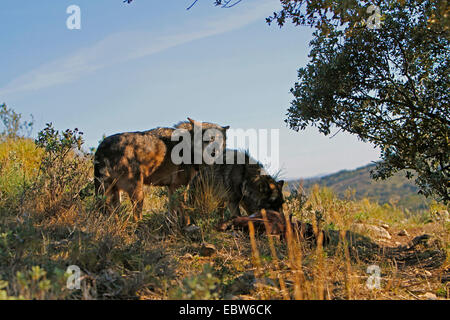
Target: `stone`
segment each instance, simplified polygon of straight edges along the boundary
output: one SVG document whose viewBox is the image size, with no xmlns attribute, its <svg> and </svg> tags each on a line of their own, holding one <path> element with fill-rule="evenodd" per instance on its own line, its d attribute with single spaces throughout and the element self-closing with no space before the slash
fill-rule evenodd
<svg viewBox="0 0 450 320">
<path fill-rule="evenodd" d="M 194 241 L 197 241 L 201 239 L 201 231 L 200 227 L 197 226 L 192 224 L 193 225 L 186 226 L 183 230 L 186 236 L 190 239 Z"/>
<path fill-rule="evenodd" d="M 203 243 L 200 249 L 200 256 L 207 257 L 209 257 L 213 255 L 217 250 L 215 246 L 211 244 L 209 244 Z"/>
<path fill-rule="evenodd" d="M 193 254 L 187 253 L 181 258 L 188 260 L 192 260 L 195 258 L 191 255 Z"/>
<path fill-rule="evenodd" d="M 437 296 L 434 294 L 430 292 L 428 292 L 420 296 L 422 298 L 426 300 L 438 300 Z"/>
<path fill-rule="evenodd" d="M 441 210 L 435 213 L 435 220 L 439 221 L 450 222 L 450 216 L 448 211 L 446 210 Z"/>
<path fill-rule="evenodd" d="M 242 275 L 234 280 L 232 284 L 229 286 L 229 290 L 233 295 L 248 294 L 255 288 L 256 280 L 256 279 L 253 272 L 251 271 L 247 271 Z"/>
<path fill-rule="evenodd" d="M 426 270 L 424 270 L 424 275 L 427 277 L 431 277 L 432 275 L 432 273 L 430 271 Z"/>
<path fill-rule="evenodd" d="M 277 288 L 277 286 L 275 282 L 270 278 L 266 277 L 262 278 L 259 278 L 255 280 L 255 286 L 258 287 L 263 288 L 267 288 L 271 287 L 272 289 Z"/>
<path fill-rule="evenodd" d="M 367 233 L 371 236 L 376 238 L 380 238 L 391 239 L 391 236 L 387 230 L 381 227 L 373 225 L 368 225 L 360 223 L 358 223 L 352 225 L 352 229 L 356 232 Z"/>
<path fill-rule="evenodd" d="M 399 236 L 409 236 L 408 232 L 404 229 L 399 232 L 398 233 Z"/>
</svg>

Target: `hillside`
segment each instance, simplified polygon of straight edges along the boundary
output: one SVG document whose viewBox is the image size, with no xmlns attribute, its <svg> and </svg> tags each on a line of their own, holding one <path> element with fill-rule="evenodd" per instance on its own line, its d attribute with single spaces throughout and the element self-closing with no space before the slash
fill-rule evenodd
<svg viewBox="0 0 450 320">
<path fill-rule="evenodd" d="M 353 197 L 358 200 L 364 198 L 368 198 L 381 204 L 389 203 L 395 205 L 414 211 L 426 209 L 431 201 L 423 196 L 418 194 L 418 189 L 412 180 L 408 180 L 403 173 L 399 173 L 387 180 L 383 181 L 376 181 L 370 178 L 370 171 L 376 166 L 371 164 L 354 170 L 345 170 L 318 178 L 313 178 L 301 180 L 293 180 L 288 183 L 289 188 L 297 188 L 301 182 L 306 190 L 310 190 L 312 186 L 316 184 L 331 188 L 339 197 L 343 198 L 348 196 L 350 191 L 354 192 Z"/>
<path fill-rule="evenodd" d="M 399 207 L 381 206 L 366 199 L 342 201 L 328 188 L 315 188 L 306 198 L 293 196 L 286 199 L 284 211 L 293 218 L 290 224 L 277 211 L 263 211 L 271 220 L 256 218 L 247 226 L 234 224 L 245 216 L 223 222 L 232 212 L 221 208 L 221 189 L 207 187 L 202 192 L 192 193 L 192 204 L 184 196 L 183 188 L 170 199 L 165 188 L 149 187 L 146 191 L 143 220 L 135 221 L 132 217 L 132 203 L 126 198 L 113 214 L 103 214 L 104 197 L 95 196 L 92 183 L 92 156 L 78 151 L 82 144 L 77 131 L 57 132 L 50 123 L 40 134 L 37 141 L 20 137 L 0 138 L 0 299 L 55 300 L 103 299 L 146 300 L 198 300 L 213 299 L 236 300 L 325 299 L 329 300 L 398 299 L 448 299 L 450 221 L 442 219 L 448 211 L 444 206 L 434 206 L 434 212 L 443 211 L 441 215 L 409 214 Z M 371 192 L 369 187 L 375 188 L 367 177 L 367 168 L 328 176 L 329 182 L 346 189 L 349 185 L 360 191 Z M 169 212 L 169 200 L 182 204 L 180 213 L 188 213 L 194 224 L 184 226 L 178 217 Z M 406 186 L 394 179 L 388 187 L 375 185 L 379 194 L 383 190 L 405 190 Z M 377 265 L 383 273 L 369 275 L 368 265 Z M 380 280 L 376 287 L 368 279 Z M 213 185 L 211 181 L 203 180 L 205 186 Z M 265 234 L 267 229 L 271 232 L 270 238 Z"/>
</svg>

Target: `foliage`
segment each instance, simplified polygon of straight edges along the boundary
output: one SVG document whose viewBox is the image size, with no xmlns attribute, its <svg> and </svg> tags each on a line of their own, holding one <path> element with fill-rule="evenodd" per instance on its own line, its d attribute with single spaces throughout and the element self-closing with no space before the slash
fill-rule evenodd
<svg viewBox="0 0 450 320">
<path fill-rule="evenodd" d="M 449 59 L 448 6 L 447 1 L 428 0 L 376 1 L 382 13 L 380 29 L 368 29 L 365 19 L 368 1 L 314 1 L 292 0 L 282 2 L 283 10 L 268 18 L 269 23 L 275 21 L 281 26 L 290 18 L 295 25 L 313 26 L 317 29 L 311 42 L 310 63 L 298 71 L 299 80 L 291 90 L 294 98 L 288 111 L 286 122 L 293 130 L 302 130 L 311 125 L 317 127 L 322 134 L 329 135 L 334 127 L 353 134 L 381 149 L 382 160 L 372 173 L 373 177 L 384 179 L 403 169 L 407 169 L 407 178 L 415 177 L 421 193 L 427 196 L 433 195 L 447 203 L 450 198 L 449 128 L 450 124 L 449 93 Z"/>
<path fill-rule="evenodd" d="M 18 204 L 18 200 L 24 195 L 23 191 L 31 182 L 37 173 L 42 153 L 35 145 L 32 140 L 28 138 L 33 128 L 33 121 L 28 121 L 22 120 L 22 115 L 7 107 L 5 103 L 0 106 L 0 120 L 3 125 L 3 131 L 0 132 L 0 201 L 6 209 Z"/>
<path fill-rule="evenodd" d="M 51 123 L 38 133 L 38 138 L 35 140 L 36 146 L 44 151 L 40 165 L 38 176 L 33 186 L 32 190 L 34 196 L 45 200 L 39 202 L 45 204 L 43 211 L 52 211 L 56 205 L 70 206 L 74 199 L 81 196 L 82 191 L 89 187 L 92 165 L 87 155 L 82 152 L 82 143 L 83 145 L 82 133 L 77 128 L 73 130 L 67 130 L 61 133 L 53 128 Z"/>
<path fill-rule="evenodd" d="M 242 2 L 242 0 L 214 0 L 214 4 L 217 6 L 219 6 L 222 8 L 230 8 Z M 198 1 L 199 0 L 193 0 L 192 4 L 187 8 L 187 10 L 191 9 Z M 130 4 L 134 0 L 123 0 L 124 3 L 126 3 Z"/>
<path fill-rule="evenodd" d="M 183 286 L 173 291 L 170 297 L 174 299 L 193 300 L 215 300 L 219 298 L 219 286 L 220 280 L 213 275 L 213 269 L 211 265 L 205 264 L 201 273 L 197 275 L 185 278 L 183 281 Z"/>
<path fill-rule="evenodd" d="M 62 270 L 56 269 L 51 274 L 52 280 L 50 280 L 47 271 L 38 266 L 33 266 L 30 270 L 23 272 L 17 271 L 16 278 L 18 297 L 23 299 L 32 300 L 38 299 L 42 300 L 44 299 L 55 298 L 56 295 L 61 298 L 60 294 L 67 294 L 64 289 L 65 288 L 68 275 Z"/>
<path fill-rule="evenodd" d="M 33 120 L 29 121 L 22 121 L 22 115 L 17 113 L 12 109 L 8 108 L 6 104 L 2 104 L 0 107 L 0 121 L 2 122 L 4 129 L 0 133 L 0 139 L 19 137 L 20 136 L 29 136 L 33 128 Z"/>
<path fill-rule="evenodd" d="M 38 171 L 43 151 L 35 146 L 33 140 L 26 138 L 6 138 L 2 141 L 0 141 L 0 201 L 4 201 L 6 206 L 14 205 L 23 194 L 23 190 L 34 181 Z"/>
<path fill-rule="evenodd" d="M 370 5 L 376 5 L 381 9 L 380 14 L 385 15 L 392 12 L 391 10 L 402 9 L 409 10 L 412 5 L 419 4 L 430 5 L 433 7 L 428 20 L 429 26 L 436 32 L 448 32 L 449 26 L 448 6 L 447 1 L 435 1 L 379 0 L 375 1 L 365 0 L 347 0 L 335 1 L 329 0 L 325 1 L 319 0 L 280 0 L 282 9 L 266 19 L 269 24 L 275 22 L 281 27 L 289 20 L 296 26 L 307 26 L 316 28 L 320 33 L 320 35 L 325 35 L 339 27 L 348 33 L 367 25 L 368 18 L 373 11 L 369 9 Z"/>
</svg>

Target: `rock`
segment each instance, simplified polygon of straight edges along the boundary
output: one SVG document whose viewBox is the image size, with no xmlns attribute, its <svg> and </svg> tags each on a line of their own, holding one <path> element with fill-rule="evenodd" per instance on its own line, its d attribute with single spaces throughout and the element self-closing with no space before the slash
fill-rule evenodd
<svg viewBox="0 0 450 320">
<path fill-rule="evenodd" d="M 417 236 L 411 240 L 410 244 L 410 248 L 414 248 L 413 247 L 421 244 L 427 246 L 431 238 L 432 240 L 432 236 L 427 234 L 422 234 L 424 235 Z"/>
<path fill-rule="evenodd" d="M 251 271 L 247 271 L 242 275 L 234 280 L 232 284 L 230 285 L 229 289 L 232 295 L 247 294 L 248 294 L 255 288 L 256 280 L 256 279 L 253 272 Z"/>
<path fill-rule="evenodd" d="M 448 211 L 446 210 L 440 210 L 435 213 L 435 220 L 438 221 L 450 222 L 450 215 Z"/>
<path fill-rule="evenodd" d="M 436 295 L 430 292 L 428 292 L 420 296 L 422 298 L 426 300 L 436 300 L 438 299 Z"/>
<path fill-rule="evenodd" d="M 385 230 L 389 230 L 390 226 L 387 224 L 381 224 L 381 227 L 385 229 Z"/>
<path fill-rule="evenodd" d="M 441 280 L 442 283 L 446 283 L 450 282 L 450 274 L 444 274 L 446 275 L 442 275 Z"/>
<path fill-rule="evenodd" d="M 197 226 L 192 224 L 193 225 L 185 226 L 183 230 L 186 236 L 193 241 L 197 241 L 201 239 L 201 231 L 200 227 Z"/>
<path fill-rule="evenodd" d="M 391 239 L 391 236 L 387 230 L 381 227 L 373 225 L 369 225 L 358 223 L 352 225 L 352 229 L 356 232 L 360 232 L 363 233 L 367 232 L 370 236 L 377 238 L 380 238 Z"/>
<path fill-rule="evenodd" d="M 209 257 L 213 255 L 217 250 L 215 246 L 211 244 L 209 244 L 203 243 L 200 249 L 200 255 L 204 257 Z"/>
<path fill-rule="evenodd" d="M 187 253 L 181 258 L 188 260 L 192 260 L 195 258 L 191 255 L 193 254 Z"/>
<path fill-rule="evenodd" d="M 399 232 L 398 233 L 399 236 L 409 236 L 408 232 L 404 229 Z"/>
<path fill-rule="evenodd" d="M 255 280 L 255 285 L 256 287 L 265 288 L 269 288 L 269 287 L 273 288 L 277 288 L 277 286 L 275 282 L 270 278 L 266 277 L 262 278 L 259 278 Z"/>
</svg>

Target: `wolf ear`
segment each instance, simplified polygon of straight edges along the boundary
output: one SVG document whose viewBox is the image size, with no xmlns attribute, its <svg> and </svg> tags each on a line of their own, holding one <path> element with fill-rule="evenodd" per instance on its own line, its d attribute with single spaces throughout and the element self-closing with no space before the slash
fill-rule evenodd
<svg viewBox="0 0 450 320">
<path fill-rule="evenodd" d="M 279 188 L 283 188 L 284 182 L 284 180 L 280 180 L 279 182 L 278 180 L 278 185 L 281 187 Z"/>
<path fill-rule="evenodd" d="M 194 120 L 188 117 L 187 116 L 188 121 L 194 126 L 201 126 L 201 124 Z"/>
</svg>

